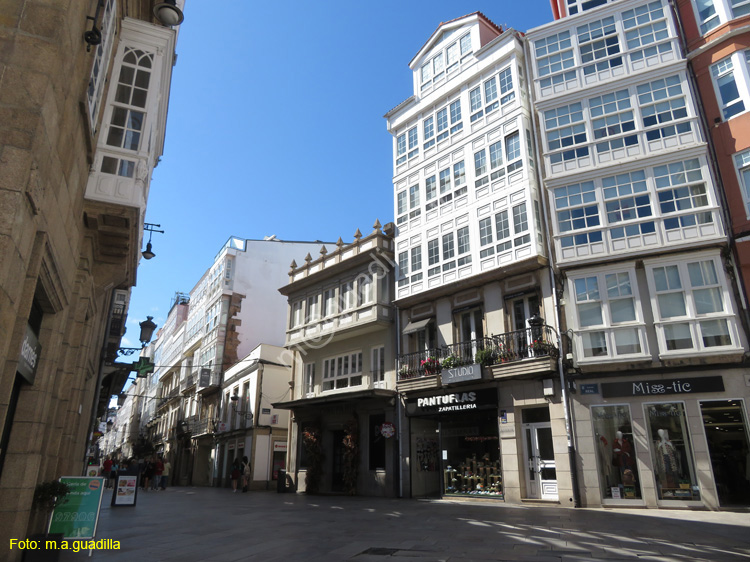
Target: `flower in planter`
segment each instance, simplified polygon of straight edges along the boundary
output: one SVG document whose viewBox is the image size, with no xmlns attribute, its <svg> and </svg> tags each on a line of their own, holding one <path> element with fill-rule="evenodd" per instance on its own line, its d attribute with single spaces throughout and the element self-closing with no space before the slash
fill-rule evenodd
<svg viewBox="0 0 750 562">
<path fill-rule="evenodd" d="M 427 374 L 433 374 L 439 372 L 440 368 L 440 364 L 438 360 L 434 357 L 429 357 L 424 360 L 422 360 L 420 364 Z"/>
<path fill-rule="evenodd" d="M 442 367 L 448 369 L 454 368 L 461 365 L 461 362 L 457 356 L 451 354 L 442 361 Z"/>
</svg>

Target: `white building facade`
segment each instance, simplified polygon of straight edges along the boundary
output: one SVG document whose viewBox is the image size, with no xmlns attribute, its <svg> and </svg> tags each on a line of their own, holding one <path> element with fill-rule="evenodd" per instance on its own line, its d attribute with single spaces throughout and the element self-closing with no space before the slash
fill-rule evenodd
<svg viewBox="0 0 750 562">
<path fill-rule="evenodd" d="M 747 388 L 742 360 L 748 342 L 737 316 L 737 288 L 725 257 L 726 231 L 706 138 L 669 3 L 661 0 L 634 0 L 584 5 L 580 12 L 528 32 L 529 63 L 550 219 L 550 232 L 558 276 L 564 329 L 568 329 L 568 375 L 577 387 L 573 407 L 583 505 L 619 505 L 658 507 L 719 506 L 710 457 L 725 453 L 709 445 L 706 434 L 716 430 L 704 421 L 718 411 L 747 420 Z"/>
<path fill-rule="evenodd" d="M 567 502 L 573 496 L 567 452 L 553 437 L 566 436 L 566 410 L 558 377 L 556 316 L 552 298 L 553 286 L 545 240 L 522 34 L 511 29 L 502 30 L 479 12 L 440 25 L 409 64 L 413 74 L 414 94 L 385 115 L 393 138 L 395 236 L 397 271 L 395 303 L 399 318 L 398 385 L 408 417 L 403 457 L 409 458 L 404 472 L 405 496 L 461 495 L 484 496 L 519 503 L 525 499 Z"/>
</svg>

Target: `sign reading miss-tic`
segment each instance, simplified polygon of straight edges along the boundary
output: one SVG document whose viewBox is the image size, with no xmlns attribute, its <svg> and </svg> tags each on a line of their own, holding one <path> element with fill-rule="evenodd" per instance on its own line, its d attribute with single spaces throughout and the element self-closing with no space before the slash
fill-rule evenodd
<svg viewBox="0 0 750 562">
<path fill-rule="evenodd" d="M 720 392 L 724 391 L 723 379 L 720 375 L 710 377 L 701 377 L 678 379 L 668 379 L 643 381 L 635 380 L 626 382 L 606 383 L 601 383 L 602 394 L 604 398 L 624 396 L 654 396 L 670 394 L 691 394 L 707 392 Z"/>
</svg>

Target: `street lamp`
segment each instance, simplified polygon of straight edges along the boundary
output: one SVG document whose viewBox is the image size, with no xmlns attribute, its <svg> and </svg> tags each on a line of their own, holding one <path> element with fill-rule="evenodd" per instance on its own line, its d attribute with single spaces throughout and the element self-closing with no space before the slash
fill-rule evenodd
<svg viewBox="0 0 750 562">
<path fill-rule="evenodd" d="M 159 22 L 166 26 L 171 27 L 181 24 L 184 19 L 184 14 L 176 5 L 176 0 L 165 0 L 156 4 L 153 9 L 154 16 L 156 17 Z"/>
<path fill-rule="evenodd" d="M 232 408 L 234 413 L 243 417 L 248 420 L 253 420 L 253 413 L 248 410 L 239 410 L 237 406 L 239 401 L 239 396 L 235 394 L 230 397 L 230 399 Z"/>
<path fill-rule="evenodd" d="M 153 232 L 164 233 L 164 230 L 157 230 L 157 227 L 160 227 L 160 224 L 144 223 L 144 231 L 149 232 L 149 239 L 147 243 L 146 248 L 142 253 L 143 258 L 147 260 L 152 259 L 156 255 L 152 249 L 152 245 L 151 241 Z"/>
</svg>

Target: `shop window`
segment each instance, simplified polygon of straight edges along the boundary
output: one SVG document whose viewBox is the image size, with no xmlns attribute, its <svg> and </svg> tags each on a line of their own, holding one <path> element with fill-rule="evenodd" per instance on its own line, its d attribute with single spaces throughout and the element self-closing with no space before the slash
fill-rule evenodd
<svg viewBox="0 0 750 562">
<path fill-rule="evenodd" d="M 460 495 L 503 497 L 502 475 L 499 448 L 497 421 L 496 416 L 466 415 L 441 424 L 443 456 L 444 478 L 444 495 Z"/>
<path fill-rule="evenodd" d="M 381 433 L 381 428 L 385 421 L 385 414 L 378 414 L 369 416 L 369 470 L 386 469 L 386 439 Z"/>
<path fill-rule="evenodd" d="M 700 494 L 692 454 L 684 404 L 680 402 L 649 404 L 645 405 L 649 441 L 657 490 L 657 497 L 662 500 L 700 501 Z"/>
<path fill-rule="evenodd" d="M 640 483 L 637 467 L 635 446 L 632 431 L 630 411 L 628 405 L 615 405 L 611 406 L 597 406 L 590 408 L 593 422 L 595 443 L 599 465 L 599 478 L 602 499 L 623 499 L 628 500 L 641 498 Z"/>
</svg>

